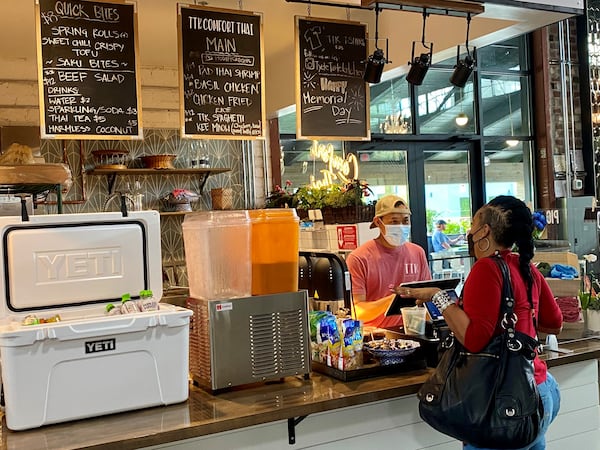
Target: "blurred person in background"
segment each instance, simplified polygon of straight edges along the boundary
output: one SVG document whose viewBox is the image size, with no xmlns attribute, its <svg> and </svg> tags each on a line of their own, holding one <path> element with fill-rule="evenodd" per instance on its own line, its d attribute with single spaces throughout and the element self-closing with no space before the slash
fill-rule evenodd
<svg viewBox="0 0 600 450">
<path fill-rule="evenodd" d="M 464 236 L 460 235 L 454 238 L 449 238 L 445 233 L 447 225 L 446 221 L 442 219 L 436 221 L 436 230 L 432 235 L 432 247 L 434 252 L 439 252 L 450 249 L 454 245 L 455 245 L 464 240 Z"/>
</svg>

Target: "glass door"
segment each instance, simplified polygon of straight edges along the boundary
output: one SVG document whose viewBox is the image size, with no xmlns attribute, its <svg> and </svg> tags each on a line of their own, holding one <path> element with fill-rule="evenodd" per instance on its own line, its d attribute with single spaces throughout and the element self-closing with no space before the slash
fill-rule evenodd
<svg viewBox="0 0 600 450">
<path fill-rule="evenodd" d="M 423 156 L 425 217 L 427 232 L 427 250 L 433 277 L 438 278 L 464 277 L 469 267 L 466 240 L 466 232 L 470 227 L 472 212 L 472 206 L 469 161 L 469 144 L 461 144 L 448 146 L 448 142 L 439 145 L 431 144 L 424 145 L 421 149 Z"/>
</svg>

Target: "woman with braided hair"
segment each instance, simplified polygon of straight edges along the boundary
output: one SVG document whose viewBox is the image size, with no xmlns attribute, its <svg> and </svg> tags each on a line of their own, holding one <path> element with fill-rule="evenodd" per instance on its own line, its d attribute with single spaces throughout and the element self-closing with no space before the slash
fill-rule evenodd
<svg viewBox="0 0 600 450">
<path fill-rule="evenodd" d="M 501 257 L 509 267 L 512 286 L 515 301 L 514 312 L 517 317 L 516 330 L 535 337 L 538 331 L 557 335 L 562 329 L 562 314 L 545 279 L 531 262 L 534 251 L 532 234 L 533 228 L 531 212 L 524 202 L 512 196 L 498 196 L 477 211 L 473 219 L 471 229 L 467 236 L 469 252 L 476 260 L 466 280 L 458 304 L 453 301 L 448 293 L 435 288 L 408 289 L 404 287 L 395 287 L 395 293 L 418 298 L 418 305 L 431 300 L 441 312 L 450 329 L 467 350 L 474 353 L 481 351 L 493 337 L 501 333 L 502 329 L 498 325 L 503 277 L 493 257 Z M 524 449 L 531 450 L 545 450 L 545 432 L 558 412 L 560 404 L 560 395 L 557 383 L 547 371 L 546 363 L 536 356 L 534 360 L 535 378 L 544 408 L 544 416 L 538 437 Z M 478 449 L 466 442 L 463 447 L 468 450 Z"/>
</svg>

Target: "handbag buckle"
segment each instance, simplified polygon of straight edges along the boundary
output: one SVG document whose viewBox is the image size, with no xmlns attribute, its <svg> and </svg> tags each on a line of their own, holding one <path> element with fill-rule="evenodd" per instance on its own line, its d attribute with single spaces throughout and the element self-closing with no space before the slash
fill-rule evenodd
<svg viewBox="0 0 600 450">
<path fill-rule="evenodd" d="M 506 408 L 505 411 L 505 415 L 508 417 L 514 417 L 516 413 L 516 410 L 513 408 Z"/>
<path fill-rule="evenodd" d="M 516 323 L 517 323 L 518 319 L 515 313 L 513 312 L 509 318 L 506 313 L 504 314 L 502 319 L 501 322 L 501 327 L 506 330 L 508 328 L 514 328 Z"/>
</svg>

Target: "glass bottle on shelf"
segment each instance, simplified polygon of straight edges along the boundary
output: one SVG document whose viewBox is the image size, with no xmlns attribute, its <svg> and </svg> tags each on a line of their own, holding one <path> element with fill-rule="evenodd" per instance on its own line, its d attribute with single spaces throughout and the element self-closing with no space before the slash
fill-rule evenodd
<svg viewBox="0 0 600 450">
<path fill-rule="evenodd" d="M 143 201 L 144 195 L 142 192 L 141 185 L 140 181 L 135 181 L 134 187 L 133 198 L 133 202 L 134 208 L 132 208 L 136 211 L 142 211 L 143 209 Z"/>
</svg>

